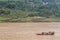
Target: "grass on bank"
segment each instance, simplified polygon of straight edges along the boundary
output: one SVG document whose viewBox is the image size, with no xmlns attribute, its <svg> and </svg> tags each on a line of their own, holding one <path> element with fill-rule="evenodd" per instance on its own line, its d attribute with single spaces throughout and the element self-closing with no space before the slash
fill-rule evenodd
<svg viewBox="0 0 60 40">
<path fill-rule="evenodd" d="M 23 18 L 11 19 L 6 18 L 2 17 L 0 17 L 0 22 L 60 22 L 60 18 L 54 17 L 56 18 L 52 18 L 40 17 L 31 17 Z"/>
</svg>

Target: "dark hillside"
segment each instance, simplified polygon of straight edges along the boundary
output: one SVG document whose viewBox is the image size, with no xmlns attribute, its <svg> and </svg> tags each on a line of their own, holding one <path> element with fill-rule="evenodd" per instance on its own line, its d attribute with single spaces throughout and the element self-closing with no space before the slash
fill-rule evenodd
<svg viewBox="0 0 60 40">
<path fill-rule="evenodd" d="M 33 21 L 35 22 L 38 21 L 36 22 L 46 21 L 60 21 L 59 17 L 60 19 L 60 1 L 58 0 L 9 0 L 3 1 L 5 0 L 0 0 L 0 21 L 5 22 L 3 21 L 7 21 L 10 22 L 8 21 L 13 22 L 29 22 Z M 57 20 L 57 19 L 58 19 L 59 20 Z"/>
</svg>

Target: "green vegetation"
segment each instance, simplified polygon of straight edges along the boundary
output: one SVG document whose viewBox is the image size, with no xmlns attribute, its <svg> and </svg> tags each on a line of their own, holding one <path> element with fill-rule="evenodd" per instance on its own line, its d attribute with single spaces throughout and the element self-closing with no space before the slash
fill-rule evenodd
<svg viewBox="0 0 60 40">
<path fill-rule="evenodd" d="M 37 0 L 33 1 L 33 0 L 32 1 L 28 0 L 29 1 L 23 0 L 9 0 L 3 1 L 5 0 L 0 0 L 0 22 L 56 22 L 60 21 L 60 1 L 58 0 L 52 0 L 54 1 L 50 0 L 44 0 L 46 1 L 42 0 Z"/>
</svg>

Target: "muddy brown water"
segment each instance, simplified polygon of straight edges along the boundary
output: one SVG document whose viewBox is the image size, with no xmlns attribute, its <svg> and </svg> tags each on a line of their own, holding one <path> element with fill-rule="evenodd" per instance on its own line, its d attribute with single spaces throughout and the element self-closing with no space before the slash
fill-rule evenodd
<svg viewBox="0 0 60 40">
<path fill-rule="evenodd" d="M 60 22 L 49 22 L 51 23 L 47 22 L 49 23 L 43 22 L 41 23 L 0 23 L 0 40 L 60 40 Z M 46 35 L 41 36 L 43 35 L 39 36 L 41 35 L 35 35 L 38 33 L 45 32 L 49 32 L 50 31 L 54 31 L 55 33 L 56 34 L 52 36 L 48 35 L 49 36 Z"/>
</svg>

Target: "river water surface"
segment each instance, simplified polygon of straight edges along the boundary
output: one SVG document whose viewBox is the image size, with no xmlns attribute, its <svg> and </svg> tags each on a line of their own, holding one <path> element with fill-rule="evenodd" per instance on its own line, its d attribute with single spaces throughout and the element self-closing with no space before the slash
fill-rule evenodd
<svg viewBox="0 0 60 40">
<path fill-rule="evenodd" d="M 49 23 L 44 22 L 40 23 L 0 23 L 0 40 L 60 40 L 60 23 L 58 22 L 51 22 Z M 41 35 L 35 35 L 38 33 L 45 32 L 49 32 L 50 31 L 54 31 L 55 33 L 55 35 L 51 36 L 49 34 L 48 36 L 46 35 L 41 36 L 43 35 L 39 36 Z"/>
</svg>

